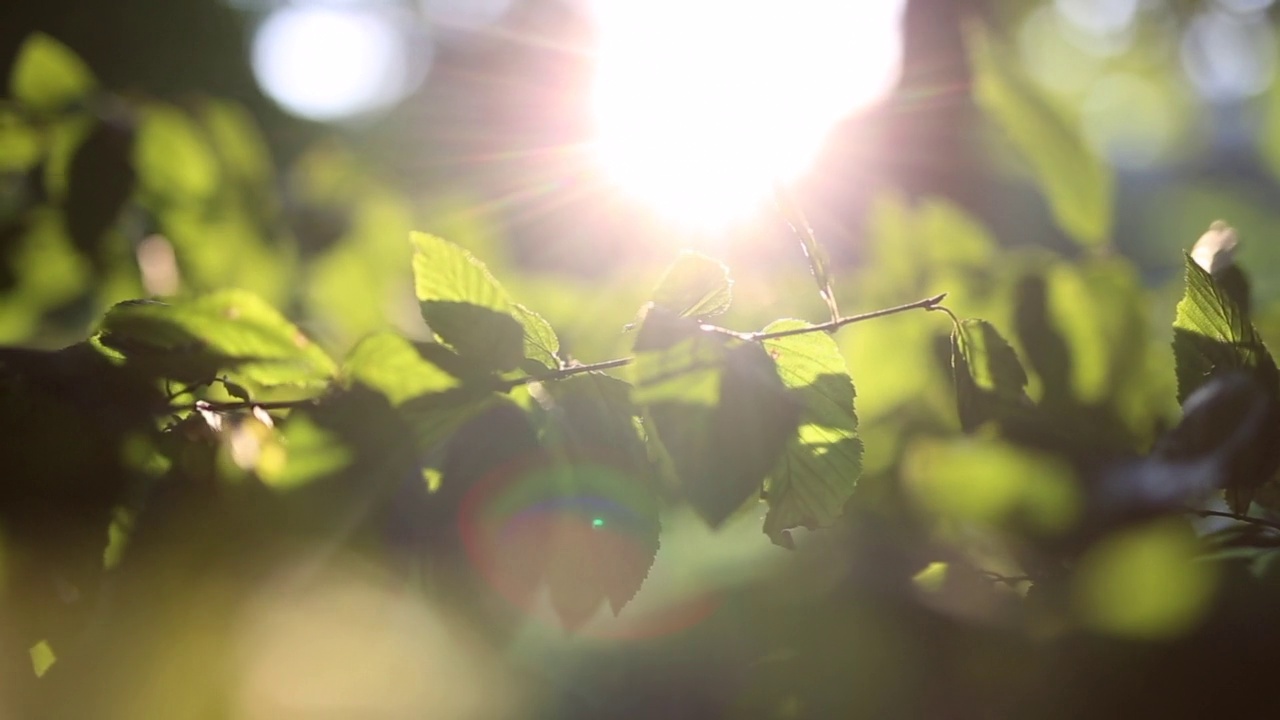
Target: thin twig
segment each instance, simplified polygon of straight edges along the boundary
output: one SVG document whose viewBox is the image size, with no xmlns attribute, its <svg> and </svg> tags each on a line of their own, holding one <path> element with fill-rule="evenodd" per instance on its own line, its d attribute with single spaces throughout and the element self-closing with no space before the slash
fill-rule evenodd
<svg viewBox="0 0 1280 720">
<path fill-rule="evenodd" d="M 176 406 L 169 406 L 168 410 L 173 413 L 203 409 L 215 412 L 231 412 L 261 408 L 265 410 L 278 410 L 293 409 L 316 403 L 320 397 L 312 397 L 293 400 L 271 401 L 244 401 L 222 402 L 201 401 L 197 404 Z"/>
<path fill-rule="evenodd" d="M 1204 518 L 1213 517 L 1231 519 L 1242 523 L 1254 525 L 1267 528 L 1276 531 L 1280 531 L 1280 523 L 1260 518 L 1224 511 L 1208 510 L 1189 508 L 1185 508 L 1186 513 L 1193 514 Z"/>
<path fill-rule="evenodd" d="M 744 341 L 757 343 L 773 339 L 817 332 L 832 332 L 847 325 L 918 309 L 931 310 L 947 310 L 939 304 L 947 295 L 944 293 L 906 304 L 837 319 L 826 323 L 788 330 L 768 333 L 763 332 L 741 333 L 709 325 L 700 326 L 705 331 L 726 334 Z M 547 372 L 501 381 L 496 384 L 495 390 L 505 392 L 527 384 L 562 380 L 576 375 L 622 367 L 634 363 L 635 357 L 623 357 L 590 364 L 571 365 Z M 218 412 L 230 412 L 260 407 L 266 410 L 295 408 L 316 402 L 317 398 L 306 398 L 297 400 L 264 402 L 244 401 L 221 403 L 206 402 L 204 408 Z M 173 412 L 188 411 L 196 408 L 192 406 L 172 406 L 168 408 Z"/>
<path fill-rule="evenodd" d="M 1020 584 L 1034 582 L 1034 578 L 1026 575 L 1016 576 L 1005 576 L 993 571 L 985 570 L 979 570 L 977 574 L 990 582 L 1004 584 L 1010 587 Z"/>
<path fill-rule="evenodd" d="M 711 325 L 702 325 L 701 330 L 727 335 L 748 342 L 761 342 L 773 339 L 817 332 L 832 332 L 847 325 L 917 309 L 932 310 L 946 310 L 940 304 L 947 294 L 943 293 L 906 304 L 841 318 L 825 323 L 782 331 L 742 333 Z M 559 380 L 580 374 L 625 366 L 633 362 L 635 357 L 625 357 L 591 364 L 570 366 L 549 372 L 517 378 L 502 383 L 500 389 L 506 391 L 526 384 Z"/>
<path fill-rule="evenodd" d="M 756 342 L 815 332 L 832 332 L 847 325 L 917 309 L 932 310 L 942 309 L 940 303 L 946 298 L 946 293 L 942 293 L 935 296 L 906 304 L 851 316 L 842 317 L 826 323 L 806 327 L 768 333 L 761 332 L 748 334 L 743 338 Z"/>
</svg>

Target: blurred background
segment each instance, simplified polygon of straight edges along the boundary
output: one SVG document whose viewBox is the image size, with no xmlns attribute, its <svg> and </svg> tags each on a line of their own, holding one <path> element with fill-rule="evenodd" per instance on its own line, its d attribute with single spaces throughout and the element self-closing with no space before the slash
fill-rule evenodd
<svg viewBox="0 0 1280 720">
<path fill-rule="evenodd" d="M 248 536 L 206 574 L 203 557 L 163 556 L 150 568 L 182 567 L 158 589 L 142 580 L 143 604 L 95 640 L 98 658 L 134 641 L 146 651 L 109 675 L 81 674 L 120 717 L 149 717 L 209 692 L 216 717 L 314 717 L 349 706 L 353 717 L 613 717 L 1081 717 L 1105 708 L 1178 713 L 1202 690 L 1247 706 L 1252 697 L 1232 690 L 1280 638 L 1280 624 L 1245 624 L 1278 596 L 1273 552 L 1255 569 L 1265 588 L 1241 591 L 1237 569 L 1208 569 L 1186 522 L 1127 527 L 1079 551 L 1081 574 L 1029 605 L 1018 552 L 1048 526 L 1072 525 L 1079 492 L 1103 461 L 1144 451 L 1178 416 L 1169 327 L 1181 289 L 1182 253 L 1217 218 L 1237 228 L 1261 332 L 1280 340 L 1280 119 L 1275 6 L 1268 0 L 793 0 L 776 3 L 718 0 L 13 0 L 0 4 L 0 60 L 10 91 L 0 103 L 0 343 L 52 349 L 84 338 L 113 302 L 241 286 L 279 308 L 336 358 L 377 329 L 427 339 L 412 288 L 408 232 L 429 230 L 468 248 L 558 330 L 564 356 L 590 363 L 631 353 L 624 332 L 676 251 L 688 246 L 728 260 L 737 284 L 725 326 L 753 330 L 781 316 L 826 319 L 806 262 L 774 200 L 779 187 L 803 209 L 834 264 L 839 305 L 850 314 L 946 292 L 957 315 L 989 318 L 1023 356 L 1066 358 L 1053 378 L 1034 362 L 1029 394 L 1070 418 L 1079 446 L 1025 448 L 990 437 L 958 439 L 946 321 L 922 312 L 853 327 L 836 336 L 856 385 L 864 470 L 842 521 L 826 532 L 799 532 L 794 554 L 770 544 L 752 507 L 713 533 L 682 507 L 664 511 L 661 550 L 642 590 L 618 618 L 602 610 L 570 637 L 543 603 L 485 617 L 464 582 L 456 606 L 404 595 L 401 585 L 342 552 L 321 571 L 293 567 L 307 552 L 259 553 Z M 311 445 L 374 443 L 367 430 L 336 423 Z M 1132 692 L 1153 677 L 1164 687 L 1157 698 Z M 217 656 L 227 677 L 208 674 L 200 659 Z M 459 556 L 451 568 L 482 587 Z"/>
<path fill-rule="evenodd" d="M 868 200 L 886 187 L 954 198 L 1007 238 L 1053 244 L 1036 198 L 992 169 L 992 153 L 980 143 L 969 108 L 971 69 L 961 40 L 966 23 L 989 22 L 1011 46 L 1009 56 L 1119 176 L 1114 243 L 1155 273 L 1176 269 L 1186 227 L 1226 214 L 1252 238 L 1251 252 L 1262 253 L 1278 150 L 1271 88 L 1277 58 L 1270 3 L 1262 0 L 1053 0 L 896 0 L 874 3 L 803 2 L 785 13 L 722 3 L 646 3 L 644 9 L 592 0 L 251 0 L 99 3 L 61 0 L 47 3 L 10 2 L 3 12 L 3 57 L 11 59 L 28 31 L 44 30 L 79 52 L 110 89 L 176 101 L 207 93 L 239 101 L 261 123 L 277 167 L 290 168 L 322 139 L 337 138 L 375 172 L 415 201 L 448 193 L 463 207 L 479 211 L 523 261 L 582 271 L 642 254 L 655 243 L 686 244 L 690 225 L 720 227 L 747 214 L 743 199 L 710 200 L 709 193 L 760 198 L 759 179 L 730 182 L 697 166 L 752 167 L 804 186 L 805 204 L 834 252 L 857 257 Z M 642 148 L 620 159 L 618 145 Z"/>
</svg>

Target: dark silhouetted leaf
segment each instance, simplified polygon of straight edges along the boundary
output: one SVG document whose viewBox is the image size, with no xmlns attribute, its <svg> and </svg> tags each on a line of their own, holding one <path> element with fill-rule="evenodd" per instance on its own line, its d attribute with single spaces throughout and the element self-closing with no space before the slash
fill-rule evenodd
<svg viewBox="0 0 1280 720">
<path fill-rule="evenodd" d="M 1148 465 L 1162 470 L 1167 477 L 1158 488 L 1147 491 L 1146 496 L 1161 496 L 1179 490 L 1189 496 L 1217 487 L 1223 488 L 1229 505 L 1235 513 L 1246 513 L 1259 488 L 1271 480 L 1280 466 L 1280 443 L 1276 435 L 1280 428 L 1280 402 L 1248 372 L 1231 370 L 1217 373 L 1190 394 L 1183 406 L 1183 417 L 1177 426 L 1159 441 Z M 1174 496 L 1173 502 L 1185 502 L 1195 498 Z M 1173 482 L 1174 478 L 1184 479 L 1182 483 Z M 1185 478 L 1196 478 L 1195 484 Z"/>
<path fill-rule="evenodd" d="M 575 617 L 586 620 L 606 598 L 615 614 L 636 594 L 646 576 L 658 549 L 660 527 L 655 472 L 637 425 L 638 410 L 631 402 L 629 384 L 606 375 L 593 373 L 575 376 L 546 386 L 548 422 L 545 443 L 558 452 L 561 502 L 566 505 L 565 533 L 584 536 L 555 554 L 557 569 L 548 574 L 552 599 L 567 627 Z"/>
<path fill-rule="evenodd" d="M 100 247 L 104 234 L 116 223 L 121 211 L 134 189 L 135 176 L 131 162 L 133 129 L 119 122 L 98 122 L 77 150 L 70 164 L 67 192 L 65 199 L 66 221 L 67 230 L 75 246 L 99 266 L 104 260 Z"/>
<path fill-rule="evenodd" d="M 863 446 L 857 435 L 858 420 L 854 408 L 855 388 L 833 337 L 825 333 L 813 332 L 765 341 L 764 346 L 776 364 L 779 376 L 801 408 L 798 433 L 788 441 L 784 456 L 772 473 L 766 486 L 769 509 L 764 522 L 764 530 L 776 544 L 791 546 L 790 528 L 801 527 L 815 529 L 830 525 L 841 513 L 861 474 Z M 766 333 L 809 327 L 807 323 L 797 320 L 780 320 L 764 328 Z"/>
<path fill-rule="evenodd" d="M 761 347 L 701 331 L 694 321 L 673 316 L 655 307 L 649 311 L 636 341 L 634 402 L 643 407 L 672 463 L 687 500 L 712 527 L 718 526 L 762 487 L 764 478 L 774 469 L 788 441 L 796 431 L 800 409 L 780 379 L 773 361 Z"/>
<path fill-rule="evenodd" d="M 1071 403 L 1072 389 L 1071 353 L 1059 329 L 1053 324 L 1048 302 L 1045 279 L 1036 273 L 1020 279 L 1015 289 L 1015 330 L 1032 368 L 1040 378 L 1043 391 L 1043 400 L 1046 405 L 1061 406 Z"/>
<path fill-rule="evenodd" d="M 695 252 L 684 251 L 667 270 L 652 295 L 653 306 L 681 317 L 703 318 L 721 314 L 727 310 L 732 300 L 732 281 L 727 267 L 717 260 Z"/>
<path fill-rule="evenodd" d="M 971 432 L 987 421 L 999 419 L 1005 410 L 1030 403 L 1025 391 L 1027 376 L 1015 352 L 990 323 L 976 319 L 966 319 L 955 327 L 951 340 L 953 369 L 958 413 L 962 429 Z"/>
</svg>

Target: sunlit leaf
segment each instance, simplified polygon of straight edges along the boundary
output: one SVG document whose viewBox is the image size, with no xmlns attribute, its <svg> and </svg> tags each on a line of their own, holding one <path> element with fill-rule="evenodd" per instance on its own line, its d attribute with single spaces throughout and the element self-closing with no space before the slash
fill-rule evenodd
<svg viewBox="0 0 1280 720">
<path fill-rule="evenodd" d="M 1167 639 L 1190 631 L 1209 608 L 1215 585 L 1215 569 L 1208 563 L 1194 561 L 1201 549 L 1188 526 L 1174 521 L 1164 521 L 1116 534 L 1101 542 L 1080 560 L 1074 588 L 1075 605 L 1083 620 L 1096 629 L 1124 636 L 1146 639 Z"/>
<path fill-rule="evenodd" d="M 39 135 L 33 126 L 22 118 L 18 113 L 10 111 L 0 111 L 0 172 L 20 172 L 30 169 L 39 159 L 42 151 Z"/>
<path fill-rule="evenodd" d="M 764 531 L 778 544 L 788 546 L 791 542 L 789 529 L 799 527 L 814 529 L 829 525 L 842 513 L 845 503 L 852 494 L 862 469 L 863 446 L 857 435 L 858 422 L 854 407 L 855 389 L 835 341 L 827 333 L 813 332 L 764 341 L 764 346 L 776 364 L 779 377 L 801 407 L 798 433 L 788 440 L 784 456 L 770 475 L 766 488 L 769 510 L 764 523 Z M 797 320 L 780 320 L 764 328 L 766 333 L 809 327 L 807 323 Z"/>
<path fill-rule="evenodd" d="M 1185 295 L 1178 305 L 1174 326 L 1174 351 L 1178 384 L 1178 397 L 1180 404 L 1215 373 L 1234 369 L 1243 370 L 1254 376 L 1261 385 L 1274 395 L 1280 391 L 1280 380 L 1275 363 L 1249 318 L 1226 291 L 1188 255 L 1185 262 L 1186 284 Z"/>
<path fill-rule="evenodd" d="M 136 301 L 119 304 L 109 311 L 100 325 L 99 343 L 124 355 L 126 359 L 149 369 L 158 376 L 194 382 L 212 380 L 220 369 L 235 370 L 235 378 L 265 386 L 323 386 L 333 375 L 336 367 L 324 352 L 278 312 L 255 295 L 239 290 L 226 290 L 187 300 L 165 303 L 153 301 Z"/>
<path fill-rule="evenodd" d="M 521 304 L 514 304 L 511 311 L 523 328 L 523 351 L 524 357 L 547 369 L 559 368 L 559 341 L 550 323 L 541 316 Z"/>
<path fill-rule="evenodd" d="M 652 301 L 656 307 L 680 317 L 702 318 L 721 314 L 727 310 L 732 300 L 732 283 L 728 269 L 723 263 L 699 253 L 684 251 L 667 270 L 652 295 Z"/>
<path fill-rule="evenodd" d="M 175 107 L 158 105 L 146 109 L 140 124 L 134 149 L 134 163 L 142 189 L 159 203 L 190 203 L 205 200 L 215 192 L 221 179 L 217 158 L 201 128 L 183 112 Z"/>
<path fill-rule="evenodd" d="M 280 447 L 283 451 L 283 461 L 278 463 L 260 463 L 256 471 L 265 485 L 274 489 L 284 491 L 305 485 L 314 480 L 331 475 L 344 469 L 352 462 L 354 453 L 342 440 L 332 432 L 316 424 L 305 412 L 291 414 L 280 430 Z"/>
<path fill-rule="evenodd" d="M 1047 98 L 1019 71 L 1020 63 L 993 38 L 976 29 L 967 38 L 974 75 L 974 100 L 1028 162 L 1058 224 L 1081 244 L 1097 248 L 1107 244 L 1112 221 L 1113 178 L 1109 169 L 1088 146 L 1079 128 L 1055 109 Z"/>
<path fill-rule="evenodd" d="M 349 381 L 360 382 L 384 394 L 394 406 L 414 397 L 451 390 L 460 386 L 460 380 L 423 357 L 410 342 L 391 332 L 382 332 L 364 339 L 348 355 L 343 365 L 342 376 Z"/>
<path fill-rule="evenodd" d="M 226 100 L 207 100 L 201 104 L 199 116 L 209 135 L 213 148 L 222 161 L 222 165 L 229 176 L 257 190 L 272 177 L 271 154 L 264 137 L 248 111 L 242 106 Z"/>
<path fill-rule="evenodd" d="M 548 323 L 534 312 L 515 303 L 482 263 L 463 248 L 437 237 L 422 233 L 413 233 L 415 291 L 425 320 L 442 341 L 454 347 L 459 353 L 496 370 L 511 370 L 518 366 L 523 356 L 549 368 L 558 367 L 558 341 Z"/>
<path fill-rule="evenodd" d="M 635 402 L 642 406 L 670 460 L 688 501 L 711 526 L 718 526 L 762 488 L 764 479 L 777 464 L 789 440 L 796 432 L 800 410 L 778 374 L 773 360 L 763 348 L 701 331 L 696 322 L 652 308 L 646 318 L 635 343 Z"/>
<path fill-rule="evenodd" d="M 909 448 L 902 471 L 904 484 L 919 505 L 947 519 L 993 526 L 1009 526 L 1040 533 L 1054 533 L 1067 529 L 1077 519 L 1083 505 L 1072 470 L 1058 457 L 1032 451 L 1009 444 L 977 438 L 958 440 L 920 440 Z"/>
<path fill-rule="evenodd" d="M 43 33 L 36 33 L 27 37 L 19 49 L 10 79 L 10 92 L 15 99 L 34 110 L 48 112 L 60 110 L 77 101 L 81 100 L 94 90 L 97 83 L 90 69 L 76 53 L 59 41 Z"/>
<path fill-rule="evenodd" d="M 1029 403 L 1025 391 L 1027 376 L 1015 352 L 991 324 L 983 320 L 967 319 L 957 325 L 951 336 L 952 360 L 958 413 L 962 429 L 970 432 L 987 421 L 998 419 L 1009 409 Z"/>
</svg>

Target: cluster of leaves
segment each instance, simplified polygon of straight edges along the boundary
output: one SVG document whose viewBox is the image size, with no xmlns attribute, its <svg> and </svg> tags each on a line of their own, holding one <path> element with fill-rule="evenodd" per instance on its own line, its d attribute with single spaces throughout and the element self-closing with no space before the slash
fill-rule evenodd
<svg viewBox="0 0 1280 720">
<path fill-rule="evenodd" d="M 42 679 L 14 693 L 71 717 L 129 705 L 127 695 L 154 684 L 148 654 L 165 632 L 226 621 L 156 621 L 156 599 L 211 594 L 191 606 L 206 609 L 248 593 L 281 558 L 323 560 L 340 546 L 401 579 L 417 578 L 433 599 L 500 635 L 543 593 L 563 625 L 578 629 L 607 604 L 616 614 L 637 595 L 656 557 L 666 508 L 688 506 L 712 529 L 752 512 L 773 544 L 804 550 L 798 531 L 838 526 L 846 513 L 893 522 L 903 562 L 876 570 L 907 575 L 930 604 L 971 616 L 991 598 L 1021 601 L 1017 616 L 1043 632 L 1073 617 L 1114 634 L 1158 638 L 1184 631 L 1204 613 L 1212 591 L 1202 556 L 1265 570 L 1274 559 L 1275 523 L 1248 513 L 1276 509 L 1280 378 L 1252 318 L 1247 280 L 1234 263 L 1188 256 L 1170 353 L 1183 419 L 1165 433 L 1156 426 L 1175 393 L 1152 375 L 1138 280 L 1125 263 L 1096 255 L 1074 263 L 1032 254 L 999 257 L 981 226 L 947 203 L 882 203 L 875 213 L 875 265 L 838 304 L 833 273 L 801 212 L 783 195 L 782 210 L 798 236 L 829 321 L 779 319 L 747 333 L 714 324 L 732 307 L 734 284 L 724 264 L 699 254 L 683 253 L 657 283 L 625 336 L 630 355 L 588 365 L 570 358 L 553 323 L 519 301 L 472 252 L 435 234 L 391 232 L 408 222 L 385 198 L 371 197 L 352 237 L 386 233 L 369 261 L 346 230 L 332 232 L 305 273 L 295 266 L 305 232 L 288 233 L 252 130 L 232 107 L 214 102 L 184 110 L 150 101 L 119 108 L 68 50 L 46 37 L 28 42 L 11 83 L 15 104 L 0 109 L 3 245 L 14 278 L 4 291 L 24 316 L 0 316 L 15 338 L 60 312 L 108 306 L 90 338 L 58 351 L 0 349 L 0 452 L 8 478 L 0 488 L 4 609 L 14 620 L 0 647 L 10 677 L 24 677 L 34 653 Z M 1001 47 L 978 37 L 979 99 L 1024 150 L 1059 223 L 1086 248 L 1102 247 L 1110 220 L 1109 177 L 1001 58 Z M 330 309 L 354 295 L 393 295 L 381 274 L 408 278 L 430 340 L 370 329 L 381 315 L 368 307 L 337 320 L 339 342 L 320 343 L 283 314 L 290 279 L 303 279 L 308 309 Z M 136 300 L 159 280 L 139 272 L 141 240 L 154 236 L 171 246 L 184 292 L 158 300 Z M 934 315 L 837 333 L 844 326 L 903 311 L 938 309 L 946 289 L 957 299 L 949 342 Z M 318 206 L 348 194 L 349 177 L 316 160 L 304 174 Z M 1197 539 L 1191 520 L 1198 513 L 1228 515 L 1239 523 Z M 54 259 L 85 276 L 57 290 L 39 266 Z M 201 658 L 233 666 L 236 649 L 207 638 Z M 842 317 L 839 304 L 893 305 L 905 293 L 925 300 Z M 875 386 L 857 412 L 851 367 Z M 953 590 L 976 578 L 987 584 L 983 602 Z M 1223 490 L 1229 512 L 1205 508 Z M 207 573 L 233 586 L 203 584 Z"/>
</svg>

